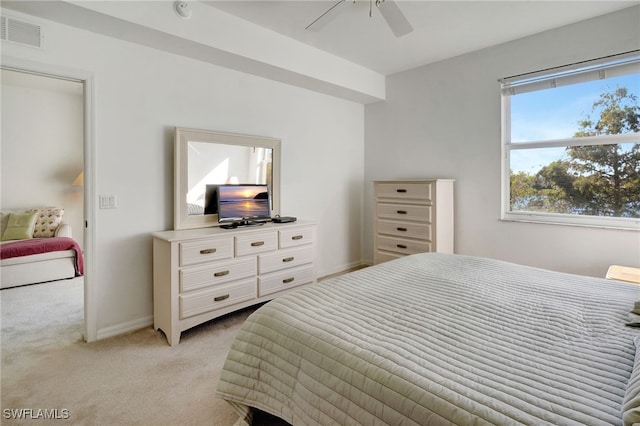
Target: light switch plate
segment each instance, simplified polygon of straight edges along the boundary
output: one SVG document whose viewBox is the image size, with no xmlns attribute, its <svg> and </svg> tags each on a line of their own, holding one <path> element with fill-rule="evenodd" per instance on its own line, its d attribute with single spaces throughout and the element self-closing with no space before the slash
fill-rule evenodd
<svg viewBox="0 0 640 426">
<path fill-rule="evenodd" d="M 102 209 L 108 209 L 117 208 L 116 197 L 115 195 L 100 195 L 99 198 L 99 207 Z"/>
</svg>

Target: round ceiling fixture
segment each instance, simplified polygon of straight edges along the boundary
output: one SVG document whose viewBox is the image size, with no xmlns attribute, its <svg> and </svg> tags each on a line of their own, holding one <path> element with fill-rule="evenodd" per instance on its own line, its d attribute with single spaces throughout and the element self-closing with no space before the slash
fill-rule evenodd
<svg viewBox="0 0 640 426">
<path fill-rule="evenodd" d="M 187 2 L 183 1 L 176 1 L 174 4 L 174 8 L 176 12 L 181 18 L 185 19 L 189 19 L 191 16 L 191 11 L 189 6 Z"/>
</svg>

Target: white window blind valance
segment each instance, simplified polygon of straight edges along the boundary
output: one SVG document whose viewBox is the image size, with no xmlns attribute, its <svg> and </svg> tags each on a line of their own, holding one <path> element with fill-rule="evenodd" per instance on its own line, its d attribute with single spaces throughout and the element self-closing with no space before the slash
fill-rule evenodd
<svg viewBox="0 0 640 426">
<path fill-rule="evenodd" d="M 502 95 L 507 96 L 581 83 L 636 73 L 640 73 L 640 50 L 621 54 L 554 68 L 500 79 Z"/>
</svg>

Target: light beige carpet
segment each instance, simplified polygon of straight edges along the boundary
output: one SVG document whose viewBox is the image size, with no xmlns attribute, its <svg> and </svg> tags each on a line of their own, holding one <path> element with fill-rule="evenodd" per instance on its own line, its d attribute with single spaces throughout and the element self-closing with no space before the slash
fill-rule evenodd
<svg viewBox="0 0 640 426">
<path fill-rule="evenodd" d="M 92 343 L 82 342 L 83 299 L 82 278 L 0 290 L 1 312 L 1 424 L 148 425 L 207 425 L 222 426 L 233 425 L 238 417 L 226 402 L 214 396 L 221 368 L 231 343 L 240 326 L 253 309 L 247 309 L 207 323 L 183 333 L 180 345 L 169 347 L 164 336 L 150 327 L 133 333 Z M 254 424 L 267 425 L 284 423 L 265 415 L 259 415 Z M 29 417 L 29 421 L 12 419 L 20 409 L 32 410 L 20 412 Z M 30 419 L 51 413 L 57 414 L 57 420 Z"/>
</svg>

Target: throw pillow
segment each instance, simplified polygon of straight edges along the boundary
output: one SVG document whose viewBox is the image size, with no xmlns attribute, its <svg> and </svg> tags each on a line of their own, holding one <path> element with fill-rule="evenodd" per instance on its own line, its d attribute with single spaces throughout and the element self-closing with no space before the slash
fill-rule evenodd
<svg viewBox="0 0 640 426">
<path fill-rule="evenodd" d="M 64 209 L 55 207 L 48 207 L 44 208 L 36 208 L 28 210 L 30 212 L 37 212 L 37 217 L 33 235 L 33 238 L 43 238 L 54 237 L 56 230 L 62 221 Z"/>
<path fill-rule="evenodd" d="M 11 240 L 29 239 L 33 238 L 34 227 L 36 222 L 37 212 L 30 212 L 21 214 L 15 213 L 10 214 L 6 229 L 2 236 L 2 241 Z"/>
<path fill-rule="evenodd" d="M 9 215 L 13 212 L 8 210 L 6 211 L 0 211 L 0 239 L 2 235 L 3 235 L 8 223 Z"/>
</svg>

